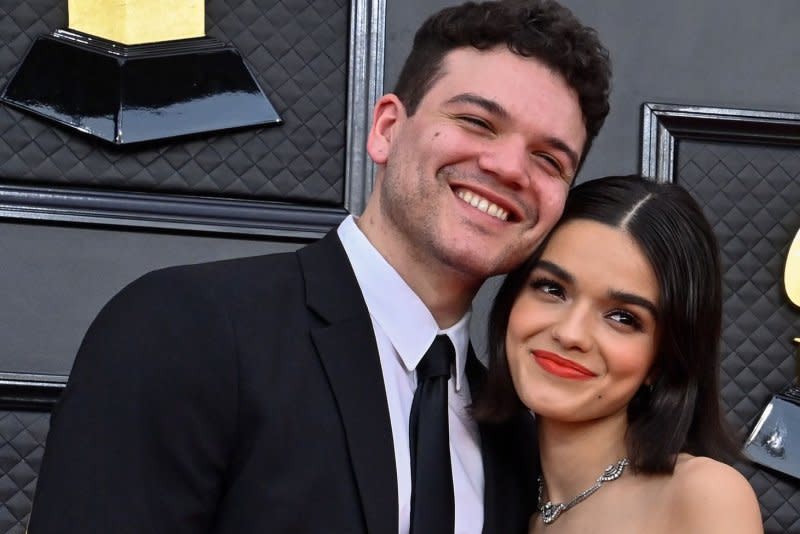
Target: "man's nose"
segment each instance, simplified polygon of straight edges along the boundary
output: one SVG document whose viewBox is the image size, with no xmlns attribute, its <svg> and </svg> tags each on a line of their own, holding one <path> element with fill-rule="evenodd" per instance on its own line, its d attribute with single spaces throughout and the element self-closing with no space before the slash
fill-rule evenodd
<svg viewBox="0 0 800 534">
<path fill-rule="evenodd" d="M 508 136 L 493 140 L 480 156 L 478 163 L 482 170 L 492 175 L 512 189 L 517 190 L 524 189 L 530 185 L 530 155 L 524 140 L 514 136 Z"/>
</svg>

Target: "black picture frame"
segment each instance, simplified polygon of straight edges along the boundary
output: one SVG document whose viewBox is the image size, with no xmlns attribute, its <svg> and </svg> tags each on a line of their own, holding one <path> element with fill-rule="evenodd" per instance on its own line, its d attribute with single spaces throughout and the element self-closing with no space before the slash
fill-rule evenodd
<svg viewBox="0 0 800 534">
<path fill-rule="evenodd" d="M 65 388 L 69 377 L 61 375 L 54 375 L 15 373 L 0 373 L 0 409 L 9 410 L 51 411 Z"/>
<path fill-rule="evenodd" d="M 0 373 L 0 434 L 2 438 L 3 461 L 0 472 L 4 481 L 0 511 L 3 517 L 2 532 L 24 532 L 30 518 L 36 483 L 44 453 L 46 438 L 49 431 L 51 414 L 65 386 L 66 377 L 50 375 L 28 375 Z"/>
<path fill-rule="evenodd" d="M 685 139 L 700 139 L 724 141 L 787 144 L 800 144 L 800 113 L 779 112 L 656 103 L 644 103 L 642 109 L 641 174 L 663 182 L 675 182 L 675 163 L 679 141 Z"/>
<path fill-rule="evenodd" d="M 141 191 L 102 191 L 89 187 L 41 185 L 28 183 L 0 183 L 0 218 L 21 221 L 83 224 L 171 231 L 287 239 L 311 240 L 322 236 L 350 213 L 360 213 L 371 190 L 374 170 L 365 148 L 372 107 L 383 91 L 385 27 L 385 0 L 351 0 L 349 8 L 349 35 L 347 64 L 346 135 L 343 201 L 338 205 L 318 205 L 306 202 L 286 202 L 219 196 L 209 196 Z"/>
</svg>

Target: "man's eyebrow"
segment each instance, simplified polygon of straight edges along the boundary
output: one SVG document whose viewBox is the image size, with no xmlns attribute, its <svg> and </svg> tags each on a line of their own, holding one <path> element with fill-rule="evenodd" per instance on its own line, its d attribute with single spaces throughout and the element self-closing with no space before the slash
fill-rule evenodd
<svg viewBox="0 0 800 534">
<path fill-rule="evenodd" d="M 561 139 L 553 137 L 548 137 L 545 141 L 549 145 L 566 154 L 571 163 L 573 175 L 579 164 L 580 157 L 568 144 Z"/>
<path fill-rule="evenodd" d="M 486 111 L 501 118 L 506 119 L 510 117 L 510 115 L 508 111 L 496 101 L 471 93 L 461 93 L 447 100 L 448 104 L 466 103 L 478 106 L 482 108 Z"/>
<path fill-rule="evenodd" d="M 455 104 L 459 103 L 479 106 L 489 113 L 501 118 L 506 119 L 510 118 L 510 113 L 501 105 L 495 101 L 473 93 L 461 93 L 447 100 L 446 104 Z M 573 170 L 577 168 L 580 158 L 579 154 L 572 149 L 566 142 L 559 138 L 555 137 L 549 137 L 545 139 L 546 144 L 564 153 L 570 161 Z"/>
</svg>

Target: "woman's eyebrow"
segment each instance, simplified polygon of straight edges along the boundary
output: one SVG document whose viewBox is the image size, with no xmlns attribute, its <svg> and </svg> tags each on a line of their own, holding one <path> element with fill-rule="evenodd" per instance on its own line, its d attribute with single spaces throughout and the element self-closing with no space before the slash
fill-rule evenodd
<svg viewBox="0 0 800 534">
<path fill-rule="evenodd" d="M 642 307 L 648 310 L 655 319 L 658 315 L 658 311 L 655 303 L 648 299 L 638 295 L 625 291 L 612 289 L 608 291 L 608 297 L 613 300 Z M 575 279 L 573 275 L 560 266 L 548 260 L 540 260 L 535 267 L 544 270 L 561 279 L 569 283 L 574 283 Z"/>
<path fill-rule="evenodd" d="M 623 291 L 617 290 L 609 290 L 608 295 L 610 299 L 642 307 L 648 310 L 654 318 L 657 317 L 657 309 L 654 303 L 648 299 L 645 298 L 638 295 Z"/>
<path fill-rule="evenodd" d="M 575 279 L 573 275 L 560 266 L 554 263 L 547 260 L 539 260 L 536 265 L 536 268 L 540 268 L 549 272 L 555 276 L 569 283 L 574 283 Z"/>
</svg>

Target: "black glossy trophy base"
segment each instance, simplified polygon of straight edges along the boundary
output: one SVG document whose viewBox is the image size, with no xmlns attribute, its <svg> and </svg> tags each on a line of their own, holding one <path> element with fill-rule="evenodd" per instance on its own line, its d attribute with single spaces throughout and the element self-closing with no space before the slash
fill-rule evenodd
<svg viewBox="0 0 800 534">
<path fill-rule="evenodd" d="M 745 443 L 743 451 L 748 458 L 755 462 L 793 477 L 800 479 L 800 387 L 793 384 L 780 393 L 773 396 Z"/>
<path fill-rule="evenodd" d="M 52 34 L 41 36 L 34 42 L 16 72 L 0 95 L 0 100 L 21 109 L 119 145 L 241 127 L 278 124 L 282 121 L 235 48 L 208 37 L 129 46 L 73 31 L 58 30 Z"/>
</svg>

